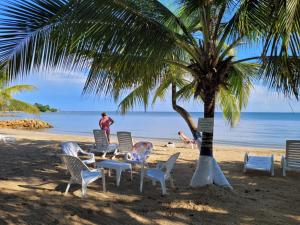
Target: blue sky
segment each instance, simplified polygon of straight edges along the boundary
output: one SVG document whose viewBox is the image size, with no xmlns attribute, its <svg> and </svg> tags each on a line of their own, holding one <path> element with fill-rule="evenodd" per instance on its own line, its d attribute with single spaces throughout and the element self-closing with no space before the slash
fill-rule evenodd
<svg viewBox="0 0 300 225">
<path fill-rule="evenodd" d="M 48 104 L 61 110 L 84 111 L 112 111 L 117 110 L 117 104 L 111 99 L 99 96 L 82 96 L 81 92 L 85 81 L 85 75 L 79 73 L 55 72 L 51 71 L 47 74 L 31 74 L 25 79 L 14 82 L 15 84 L 20 83 L 35 85 L 38 89 L 37 91 L 29 93 L 22 93 L 15 96 L 17 98 L 32 103 L 39 102 L 37 103 Z M 300 103 L 293 99 L 287 99 L 275 92 L 269 90 L 261 84 L 257 84 L 252 91 L 248 107 L 243 111 L 254 112 L 300 112 Z M 241 46 L 238 52 L 238 58 L 242 58 L 251 57 L 259 54 L 261 48 L 259 45 L 249 46 Z M 170 98 L 168 98 L 164 101 L 159 102 L 153 107 L 148 107 L 148 111 L 172 111 Z M 197 102 L 189 101 L 191 102 L 184 102 L 180 104 L 185 107 L 190 111 L 203 111 L 203 106 Z M 133 110 L 138 111 L 143 110 L 143 107 L 137 107 Z M 169 0 L 162 0 L 163 3 L 173 2 Z"/>
<path fill-rule="evenodd" d="M 22 80 L 14 82 L 16 84 L 31 84 L 36 86 L 39 90 L 32 92 L 24 92 L 14 96 L 17 98 L 32 103 L 39 102 L 37 103 L 48 104 L 61 110 L 84 111 L 112 111 L 117 110 L 117 105 L 111 98 L 100 96 L 82 96 L 81 92 L 85 81 L 85 76 L 82 74 L 51 72 L 48 74 L 33 74 Z M 273 91 L 268 90 L 267 88 L 261 85 L 256 85 L 252 91 L 248 107 L 243 111 L 254 112 L 300 112 L 300 103 L 293 99 L 287 99 Z M 166 98 L 164 101 L 160 101 L 153 107 L 148 107 L 148 111 L 172 111 L 170 98 Z M 197 102 L 192 101 L 188 102 L 181 102 L 180 104 L 185 107 L 190 111 L 203 111 L 203 106 Z M 137 107 L 133 110 L 138 111 L 143 110 L 143 107 Z"/>
</svg>

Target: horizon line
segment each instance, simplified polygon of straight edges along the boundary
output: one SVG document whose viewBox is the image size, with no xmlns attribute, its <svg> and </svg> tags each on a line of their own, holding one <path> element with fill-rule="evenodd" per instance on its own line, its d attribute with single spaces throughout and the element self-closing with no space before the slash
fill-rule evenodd
<svg viewBox="0 0 300 225">
<path fill-rule="evenodd" d="M 119 113 L 118 110 L 59 110 L 58 108 L 58 112 L 108 112 Z M 300 112 L 296 111 L 276 111 L 245 111 L 240 113 L 297 113 L 295 114 L 300 113 Z M 128 113 L 178 113 L 175 111 L 129 111 L 124 114 L 125 115 Z M 202 111 L 189 111 L 189 113 L 205 113 Z M 217 111 L 214 113 L 224 113 L 221 111 Z"/>
</svg>

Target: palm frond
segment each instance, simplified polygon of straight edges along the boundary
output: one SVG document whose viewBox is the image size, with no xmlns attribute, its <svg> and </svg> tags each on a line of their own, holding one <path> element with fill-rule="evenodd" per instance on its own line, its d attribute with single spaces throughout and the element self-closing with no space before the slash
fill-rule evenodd
<svg viewBox="0 0 300 225">
<path fill-rule="evenodd" d="M 230 92 L 231 91 L 225 88 L 220 88 L 220 89 L 217 96 L 217 101 L 219 105 L 222 110 L 224 118 L 229 121 L 229 122 L 232 127 L 236 125 L 239 122 L 240 118 L 240 112 L 241 112 L 239 104 L 239 99 Z"/>
<path fill-rule="evenodd" d="M 20 111 L 32 114 L 39 114 L 40 112 L 38 108 L 32 105 L 22 101 L 15 99 L 11 99 L 9 102 L 8 109 L 11 111 Z"/>
<path fill-rule="evenodd" d="M 21 92 L 26 91 L 34 91 L 38 89 L 35 86 L 31 85 L 13 85 L 15 86 L 10 86 L 6 88 L 2 89 L 2 92 L 4 92 L 10 95 Z"/>
<path fill-rule="evenodd" d="M 54 61 L 59 61 L 58 56 L 55 54 L 58 50 L 55 42 L 50 41 L 50 33 L 58 23 L 61 16 L 64 11 L 68 1 L 66 0 L 51 1 L 37 0 L 18 0 L 5 3 L 4 2 L 0 3 L 0 14 L 2 15 L 0 19 L 0 44 L 1 48 L 0 55 L 0 65 L 10 79 L 14 78 L 20 74 L 25 74 L 32 70 L 35 66 L 39 67 L 48 65 L 52 65 Z M 52 59 L 50 63 L 50 58 Z"/>
<path fill-rule="evenodd" d="M 299 98 L 300 84 L 300 59 L 295 57 L 284 58 L 280 56 L 271 56 L 269 57 L 265 57 L 261 60 L 263 60 L 263 65 L 260 70 L 260 76 L 263 81 L 271 88 L 277 90 L 275 91 L 281 92 L 288 97 L 294 96 L 298 99 Z"/>
<path fill-rule="evenodd" d="M 131 91 L 127 96 L 123 98 L 121 102 L 119 103 L 119 107 L 121 114 L 125 114 L 128 110 L 133 108 L 135 106 L 139 105 L 143 105 L 145 111 L 147 109 L 151 88 L 146 86 L 147 85 L 140 85 L 140 86 Z"/>
<path fill-rule="evenodd" d="M 257 81 L 259 77 L 258 73 L 259 69 L 259 64 L 253 63 L 244 63 L 246 62 L 242 63 L 234 64 L 229 72 L 229 76 L 227 88 L 230 89 L 232 94 L 238 99 L 239 103 L 239 109 L 241 110 L 242 108 L 247 106 L 250 95 L 250 91 L 253 87 L 253 82 Z"/>
</svg>

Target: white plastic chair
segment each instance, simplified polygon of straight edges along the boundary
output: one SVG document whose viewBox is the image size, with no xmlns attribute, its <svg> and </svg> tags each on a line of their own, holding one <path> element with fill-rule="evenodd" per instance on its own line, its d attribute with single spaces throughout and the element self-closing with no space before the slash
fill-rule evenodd
<svg viewBox="0 0 300 225">
<path fill-rule="evenodd" d="M 103 153 L 102 157 L 105 158 L 106 154 L 109 153 L 114 153 L 114 155 L 115 155 L 118 149 L 118 145 L 116 144 L 109 144 L 106 134 L 104 130 L 94 129 L 96 130 L 93 130 L 94 137 L 95 141 L 95 148 L 91 150 L 95 152 Z"/>
<path fill-rule="evenodd" d="M 76 157 L 78 157 L 78 154 L 79 152 L 84 155 L 88 157 L 88 159 L 84 160 L 81 161 L 85 163 L 86 164 L 91 164 L 95 163 L 95 157 L 93 153 L 89 153 L 81 149 L 81 147 L 75 142 L 65 142 L 61 144 L 62 152 L 64 154 Z"/>
<path fill-rule="evenodd" d="M 16 142 L 16 138 L 15 137 L 11 137 L 4 135 L 0 134 L 0 140 L 4 142 L 2 143 L 9 144 L 15 144 Z"/>
<path fill-rule="evenodd" d="M 117 132 L 118 144 L 119 142 L 118 150 L 117 154 L 122 154 L 124 155 L 128 153 L 128 152 L 132 152 L 133 148 L 133 142 L 131 134 L 131 132 L 122 131 L 118 131 L 120 132 Z"/>
<path fill-rule="evenodd" d="M 244 157 L 244 172 L 246 172 L 248 170 L 253 170 L 266 171 L 271 173 L 271 176 L 274 176 L 274 157 L 273 155 L 269 156 L 249 156 L 247 152 Z"/>
<path fill-rule="evenodd" d="M 188 145 L 190 145 L 193 150 L 194 148 L 195 143 L 196 145 L 195 141 L 191 140 L 192 139 L 186 140 L 180 135 L 178 135 L 180 140 L 185 144 Z"/>
<path fill-rule="evenodd" d="M 285 176 L 286 176 L 286 171 L 300 171 L 300 140 L 287 140 L 286 143 L 286 156 L 282 156 L 281 161 L 282 175 Z"/>
<path fill-rule="evenodd" d="M 146 160 L 147 160 L 153 149 L 153 144 L 149 142 L 140 142 L 133 144 L 133 140 L 130 132 L 123 131 L 119 131 L 118 133 L 117 131 L 117 136 L 119 144 L 117 155 L 124 155 L 125 161 L 134 165 L 138 164 L 139 165 L 143 164 L 143 163 L 147 164 Z M 143 146 L 144 144 L 148 146 L 150 146 L 145 148 Z"/>
<path fill-rule="evenodd" d="M 164 195 L 167 193 L 166 190 L 166 180 L 170 180 L 171 187 L 174 188 L 173 178 L 172 178 L 171 174 L 172 168 L 173 170 L 174 165 L 180 154 L 179 152 L 170 157 L 166 162 L 159 162 L 156 167 L 157 168 L 149 168 L 145 169 L 143 164 L 141 174 L 140 188 L 140 192 L 144 191 L 143 190 L 143 183 L 144 177 L 146 177 L 152 180 L 154 186 L 156 182 L 160 182 L 162 190 L 162 195 Z"/>
<path fill-rule="evenodd" d="M 102 178 L 103 192 L 107 191 L 106 190 L 105 181 L 105 174 L 103 169 L 94 169 L 92 170 L 87 167 L 79 158 L 73 156 L 67 155 L 60 155 L 61 158 L 65 165 L 66 165 L 67 169 L 71 175 L 71 179 L 68 183 L 65 193 L 65 195 L 67 194 L 72 183 L 73 184 L 81 184 L 82 186 L 82 197 L 85 197 L 86 195 L 87 190 L 87 186 L 91 183 L 100 178 Z"/>
</svg>

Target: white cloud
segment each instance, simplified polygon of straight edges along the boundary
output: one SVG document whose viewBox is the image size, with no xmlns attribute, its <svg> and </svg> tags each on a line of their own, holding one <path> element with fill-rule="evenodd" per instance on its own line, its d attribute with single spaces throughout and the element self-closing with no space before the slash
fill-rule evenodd
<svg viewBox="0 0 300 225">
<path fill-rule="evenodd" d="M 264 86 L 260 85 L 255 85 L 254 88 L 251 93 L 248 106 L 245 111 L 254 112 L 300 112 L 300 103 L 294 98 L 290 99 L 286 98 L 283 94 L 277 93 L 276 91 L 272 90 L 268 90 L 268 88 Z"/>
</svg>

